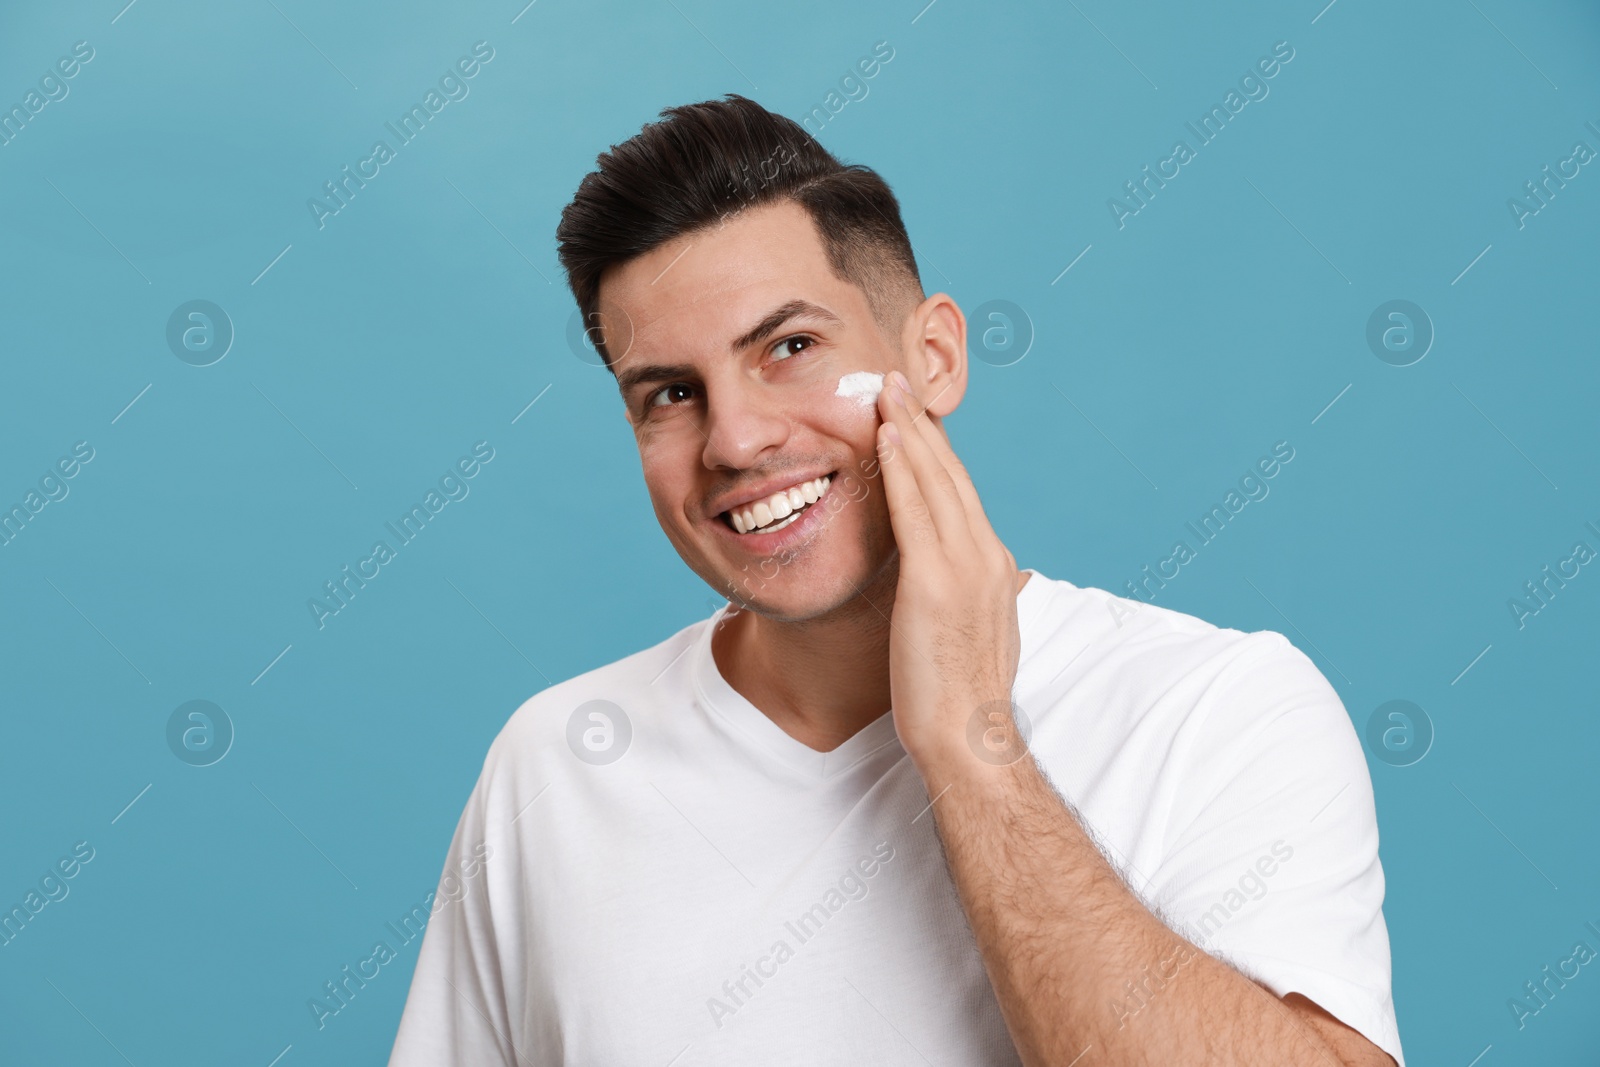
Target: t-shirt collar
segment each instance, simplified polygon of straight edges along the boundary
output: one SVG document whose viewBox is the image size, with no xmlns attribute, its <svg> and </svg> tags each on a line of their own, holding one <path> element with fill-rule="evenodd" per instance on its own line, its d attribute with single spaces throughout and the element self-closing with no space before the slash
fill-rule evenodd
<svg viewBox="0 0 1600 1067">
<path fill-rule="evenodd" d="M 690 654 L 690 674 L 696 695 L 712 713 L 720 717 L 766 753 L 808 779 L 820 781 L 833 778 L 888 744 L 900 749 L 891 711 L 886 711 L 831 752 L 820 752 L 793 738 L 729 684 L 718 669 L 711 651 L 711 637 L 731 605 L 725 604 L 701 625 Z M 1036 623 L 1051 597 L 1049 579 L 1030 567 L 1023 570 L 1032 575 L 1017 595 L 1022 660 L 1028 659 L 1043 638 Z"/>
</svg>

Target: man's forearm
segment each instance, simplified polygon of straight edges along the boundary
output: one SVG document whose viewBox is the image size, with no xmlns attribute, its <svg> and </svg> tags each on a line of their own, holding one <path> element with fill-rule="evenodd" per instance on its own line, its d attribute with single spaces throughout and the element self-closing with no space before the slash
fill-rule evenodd
<svg viewBox="0 0 1600 1067">
<path fill-rule="evenodd" d="M 991 766 L 962 749 L 921 765 L 948 865 L 1014 1043 L 1027 1067 L 1064 1067 L 1082 1056 L 1084 1064 L 1306 1064 L 1327 1067 L 1341 1063 L 1330 1046 L 1271 993 L 1170 930 L 1127 888 L 1027 753 L 1009 766 Z"/>
</svg>

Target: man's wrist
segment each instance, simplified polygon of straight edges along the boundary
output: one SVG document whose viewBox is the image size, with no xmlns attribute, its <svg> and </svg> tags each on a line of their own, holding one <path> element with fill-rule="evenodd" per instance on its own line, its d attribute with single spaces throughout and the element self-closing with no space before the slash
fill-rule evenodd
<svg viewBox="0 0 1600 1067">
<path fill-rule="evenodd" d="M 977 793 L 991 796 L 998 800 L 1015 790 L 1021 774 L 1031 768 L 1023 763 L 1033 758 L 1020 741 L 1015 740 L 1009 745 L 993 746 L 994 734 L 985 741 L 978 730 L 976 739 L 967 733 L 954 737 L 944 737 L 924 743 L 909 753 L 931 797 L 941 796 L 946 790 L 958 789 L 967 794 Z"/>
<path fill-rule="evenodd" d="M 1000 697 L 982 696 L 965 698 L 959 702 L 960 713 L 940 712 L 922 731 L 901 731 L 902 744 L 920 770 L 966 773 L 982 768 L 1012 765 L 1027 754 L 1025 730 L 1019 730 L 1014 704 L 1008 694 Z"/>
</svg>

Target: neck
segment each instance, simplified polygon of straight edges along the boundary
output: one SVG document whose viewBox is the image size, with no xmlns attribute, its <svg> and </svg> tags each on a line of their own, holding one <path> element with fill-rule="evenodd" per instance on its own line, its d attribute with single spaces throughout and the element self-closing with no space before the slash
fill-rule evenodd
<svg viewBox="0 0 1600 1067">
<path fill-rule="evenodd" d="M 714 663 L 730 686 L 793 738 L 817 751 L 831 752 L 891 708 L 889 665 L 890 620 L 899 573 L 898 553 L 859 593 L 827 615 L 797 622 L 778 621 L 750 611 L 730 611 L 710 641 Z M 1016 588 L 1019 592 L 1031 576 L 1018 571 Z"/>
</svg>

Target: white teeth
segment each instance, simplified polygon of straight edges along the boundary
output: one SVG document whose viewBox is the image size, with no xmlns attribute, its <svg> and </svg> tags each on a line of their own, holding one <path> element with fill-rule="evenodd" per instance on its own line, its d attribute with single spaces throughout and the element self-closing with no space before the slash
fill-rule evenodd
<svg viewBox="0 0 1600 1067">
<path fill-rule="evenodd" d="M 787 526 L 799 520 L 799 513 L 792 513 L 790 517 L 784 520 L 775 523 L 768 527 L 764 528 L 762 532 L 771 532 L 782 529 Z"/>
<path fill-rule="evenodd" d="M 830 479 L 825 476 L 774 493 L 771 497 L 742 508 L 730 510 L 730 518 L 737 532 L 746 533 L 761 529 L 765 532 L 781 528 L 794 521 L 799 511 L 820 498 L 830 485 Z"/>
</svg>

